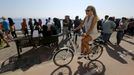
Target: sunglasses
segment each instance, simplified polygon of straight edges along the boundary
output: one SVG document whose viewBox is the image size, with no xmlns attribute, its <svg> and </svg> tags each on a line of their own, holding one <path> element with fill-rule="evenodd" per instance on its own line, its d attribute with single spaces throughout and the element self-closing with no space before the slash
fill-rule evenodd
<svg viewBox="0 0 134 75">
<path fill-rule="evenodd" d="M 86 12 L 90 12 L 92 10 L 85 10 Z"/>
</svg>

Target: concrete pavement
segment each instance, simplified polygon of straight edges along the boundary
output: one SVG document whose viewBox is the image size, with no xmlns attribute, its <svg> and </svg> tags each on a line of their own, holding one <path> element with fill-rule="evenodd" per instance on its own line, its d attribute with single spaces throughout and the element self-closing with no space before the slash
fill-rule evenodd
<svg viewBox="0 0 134 75">
<path fill-rule="evenodd" d="M 114 44 L 109 44 L 109 45 L 104 47 L 104 51 L 102 55 L 98 60 L 94 61 L 87 60 L 85 59 L 77 60 L 78 55 L 76 54 L 72 62 L 68 65 L 63 67 L 59 67 L 55 65 L 52 61 L 51 56 L 52 56 L 50 51 L 50 53 L 47 53 L 48 49 L 43 50 L 41 50 L 45 48 L 40 48 L 38 49 L 38 53 L 36 51 L 32 50 L 29 50 L 32 48 L 26 48 L 22 51 L 24 51 L 22 60 L 20 65 L 21 65 L 18 69 L 12 70 L 9 69 L 9 71 L 2 73 L 0 73 L 0 75 L 93 75 L 96 71 L 98 74 L 94 74 L 96 75 L 133 75 L 134 73 L 134 37 L 129 36 L 125 35 L 123 40 L 120 45 L 121 46 L 117 46 L 113 45 L 116 43 L 116 33 L 115 31 L 112 35 L 110 41 Z M 7 68 L 8 68 L 12 67 L 12 63 L 9 64 L 9 58 L 12 56 L 16 55 L 16 50 L 14 42 L 9 43 L 12 45 L 10 48 L 8 48 L 0 50 L 0 64 L 3 65 L 2 64 L 5 60 L 6 62 L 4 63 L 9 65 L 3 66 Z M 38 62 L 38 59 L 40 60 L 43 62 Z M 81 50 L 79 49 L 76 51 L 78 52 Z M 31 64 L 29 64 L 29 62 L 34 62 Z M 80 43 L 80 41 L 78 41 L 79 45 Z M 0 68 L 1 71 L 3 67 Z M 34 56 L 31 55 L 33 54 Z M 80 38 L 78 39 L 80 40 Z M 39 55 L 37 54 L 39 53 Z M 32 56 L 29 56 L 30 55 Z M 49 56 L 46 56 L 47 55 Z"/>
</svg>

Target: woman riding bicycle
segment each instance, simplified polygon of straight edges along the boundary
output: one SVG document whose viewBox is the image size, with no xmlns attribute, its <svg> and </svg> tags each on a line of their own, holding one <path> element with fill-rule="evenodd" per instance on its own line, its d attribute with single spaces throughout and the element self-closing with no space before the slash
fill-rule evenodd
<svg viewBox="0 0 134 75">
<path fill-rule="evenodd" d="M 93 40 L 95 38 L 94 34 L 95 35 L 96 32 L 97 34 L 97 26 L 96 28 L 97 24 L 97 17 L 98 19 L 97 15 L 96 10 L 94 6 L 88 6 L 86 10 L 85 9 L 86 15 L 83 22 L 75 29 L 73 30 L 75 31 L 84 27 L 85 27 L 84 30 L 85 28 L 83 35 L 82 34 L 81 45 L 81 55 L 86 55 L 90 53 L 91 52 L 89 46 L 89 41 Z"/>
</svg>

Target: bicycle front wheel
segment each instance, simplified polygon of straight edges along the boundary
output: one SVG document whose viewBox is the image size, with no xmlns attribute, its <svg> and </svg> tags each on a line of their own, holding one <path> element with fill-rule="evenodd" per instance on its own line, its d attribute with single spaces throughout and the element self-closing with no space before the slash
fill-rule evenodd
<svg viewBox="0 0 134 75">
<path fill-rule="evenodd" d="M 67 49 L 64 49 L 60 50 L 54 54 L 53 61 L 55 65 L 60 66 L 64 66 L 69 64 L 72 60 L 74 56 L 73 51 Z"/>
<path fill-rule="evenodd" d="M 99 58 L 102 54 L 103 50 L 103 47 L 101 46 L 95 46 L 90 50 L 92 50 L 90 54 L 88 55 L 88 59 L 91 60 L 95 60 Z"/>
</svg>

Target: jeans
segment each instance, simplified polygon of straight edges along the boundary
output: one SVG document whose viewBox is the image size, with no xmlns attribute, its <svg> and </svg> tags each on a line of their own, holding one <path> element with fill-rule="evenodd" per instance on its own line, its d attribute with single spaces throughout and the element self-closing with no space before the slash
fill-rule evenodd
<svg viewBox="0 0 134 75">
<path fill-rule="evenodd" d="M 124 32 L 123 31 L 118 31 L 117 34 L 117 38 L 116 36 L 117 40 L 117 41 L 118 46 L 123 38 L 124 34 Z"/>
<path fill-rule="evenodd" d="M 102 36 L 102 38 L 106 44 L 108 42 L 110 38 L 112 33 L 103 33 Z"/>
</svg>

